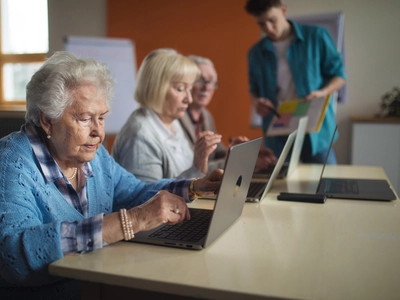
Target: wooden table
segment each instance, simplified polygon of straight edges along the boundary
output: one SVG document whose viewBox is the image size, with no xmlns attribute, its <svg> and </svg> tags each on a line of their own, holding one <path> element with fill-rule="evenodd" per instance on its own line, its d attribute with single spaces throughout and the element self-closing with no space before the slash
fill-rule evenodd
<svg viewBox="0 0 400 300">
<path fill-rule="evenodd" d="M 241 217 L 219 238 L 207 249 L 199 251 L 121 242 L 90 253 L 74 256 L 67 256 L 50 265 L 50 274 L 83 280 L 82 299 L 128 299 L 144 297 L 147 292 L 162 299 L 178 299 L 185 297 L 216 299 L 364 299 L 400 299 L 400 209 L 398 200 L 388 202 L 328 199 L 326 204 L 298 203 L 275 200 L 280 191 L 314 192 L 323 165 L 300 165 L 287 180 L 278 180 L 269 194 L 259 203 L 246 203 Z M 327 166 L 324 176 L 372 178 L 387 178 L 381 167 Z M 209 208 L 213 206 L 213 200 L 199 200 L 192 206 Z"/>
</svg>

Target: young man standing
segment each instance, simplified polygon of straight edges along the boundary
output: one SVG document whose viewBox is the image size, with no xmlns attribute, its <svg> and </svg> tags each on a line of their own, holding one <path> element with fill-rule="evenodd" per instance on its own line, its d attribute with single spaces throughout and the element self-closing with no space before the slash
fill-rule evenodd
<svg viewBox="0 0 400 300">
<path fill-rule="evenodd" d="M 339 90 L 345 83 L 345 74 L 341 56 L 338 52 L 328 31 L 322 27 L 298 24 L 286 18 L 287 7 L 278 0 L 248 0 L 245 7 L 246 11 L 254 17 L 265 36 L 251 48 L 248 54 L 248 60 L 250 91 L 252 103 L 258 113 L 263 117 L 262 127 L 265 134 L 273 115 L 270 108 L 277 108 L 282 101 L 299 98 L 309 101 L 317 97 L 325 96 Z M 331 99 L 327 112 L 320 131 L 306 135 L 301 156 L 301 160 L 306 163 L 323 163 L 325 159 L 336 123 L 333 99 Z M 273 149 L 276 155 L 280 154 L 285 143 L 287 137 L 267 137 L 265 141 L 265 146 Z M 327 163 L 336 164 L 336 158 L 332 148 Z"/>
</svg>

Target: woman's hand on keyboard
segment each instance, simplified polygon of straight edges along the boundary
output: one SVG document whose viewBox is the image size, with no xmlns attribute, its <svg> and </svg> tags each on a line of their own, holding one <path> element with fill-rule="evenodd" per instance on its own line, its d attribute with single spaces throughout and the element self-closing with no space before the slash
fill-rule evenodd
<svg viewBox="0 0 400 300">
<path fill-rule="evenodd" d="M 173 225 L 190 219 L 190 214 L 184 199 L 181 197 L 161 189 L 156 195 L 146 202 L 139 206 L 132 208 L 127 212 L 129 215 L 132 222 L 134 232 L 150 230 L 164 223 L 169 225 Z"/>
</svg>

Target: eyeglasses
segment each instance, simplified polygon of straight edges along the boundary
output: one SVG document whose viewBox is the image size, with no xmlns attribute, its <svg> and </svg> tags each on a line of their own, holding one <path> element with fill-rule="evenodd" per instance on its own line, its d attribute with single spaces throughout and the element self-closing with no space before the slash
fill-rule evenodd
<svg viewBox="0 0 400 300">
<path fill-rule="evenodd" d="M 205 78 L 204 77 L 200 77 L 194 84 L 195 84 L 201 87 L 204 87 L 208 85 L 215 90 L 218 88 L 219 84 L 217 81 L 205 80 Z"/>
</svg>

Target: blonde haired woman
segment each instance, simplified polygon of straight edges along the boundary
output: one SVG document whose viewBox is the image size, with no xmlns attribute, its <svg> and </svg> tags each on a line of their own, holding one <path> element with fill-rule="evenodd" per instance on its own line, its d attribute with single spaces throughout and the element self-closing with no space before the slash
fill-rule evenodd
<svg viewBox="0 0 400 300">
<path fill-rule="evenodd" d="M 187 178 L 203 176 L 208 173 L 208 157 L 221 141 L 221 136 L 210 131 L 203 132 L 192 149 L 178 120 L 182 118 L 192 100 L 191 91 L 194 83 L 200 76 L 200 70 L 194 62 L 172 49 L 157 49 L 148 54 L 144 60 L 139 70 L 135 96 L 141 107 L 133 112 L 119 133 L 114 144 L 112 154 L 116 161 L 138 178 L 145 181 L 155 181 L 162 178 Z"/>
</svg>

